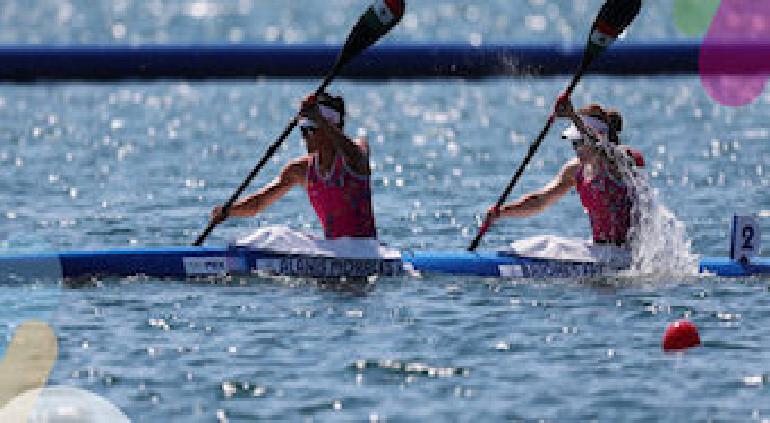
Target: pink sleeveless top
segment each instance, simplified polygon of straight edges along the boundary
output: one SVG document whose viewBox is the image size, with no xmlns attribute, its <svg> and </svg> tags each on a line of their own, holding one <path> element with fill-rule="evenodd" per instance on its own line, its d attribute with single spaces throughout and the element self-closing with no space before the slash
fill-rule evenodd
<svg viewBox="0 0 770 423">
<path fill-rule="evenodd" d="M 621 179 L 617 179 L 607 170 L 603 169 L 589 181 L 583 176 L 583 166 L 576 173 L 576 190 L 580 197 L 582 205 L 588 213 L 595 242 L 611 243 L 620 245 L 626 243 L 628 233 L 631 226 L 631 212 L 633 204 L 632 192 Z M 640 152 L 629 149 L 628 153 L 640 167 L 645 164 Z"/>
<path fill-rule="evenodd" d="M 323 227 L 326 239 L 333 239 L 342 237 L 365 238 L 376 238 L 376 228 L 371 199 L 370 179 L 368 175 L 358 175 L 348 167 L 342 155 L 338 154 L 335 158 L 332 168 L 328 175 L 322 176 L 319 168 L 317 154 L 313 156 L 307 172 L 307 191 L 309 199 Z"/>
</svg>

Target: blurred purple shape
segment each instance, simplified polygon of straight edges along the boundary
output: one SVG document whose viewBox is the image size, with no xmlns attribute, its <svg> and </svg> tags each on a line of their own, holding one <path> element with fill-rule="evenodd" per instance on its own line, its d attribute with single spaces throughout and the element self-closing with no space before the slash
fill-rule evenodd
<svg viewBox="0 0 770 423">
<path fill-rule="evenodd" d="M 702 44 L 700 58 L 700 71 L 702 84 L 710 96 L 719 103 L 730 106 L 742 106 L 753 102 L 763 91 L 765 82 L 770 74 L 770 1 L 762 0 L 723 0 Z"/>
</svg>

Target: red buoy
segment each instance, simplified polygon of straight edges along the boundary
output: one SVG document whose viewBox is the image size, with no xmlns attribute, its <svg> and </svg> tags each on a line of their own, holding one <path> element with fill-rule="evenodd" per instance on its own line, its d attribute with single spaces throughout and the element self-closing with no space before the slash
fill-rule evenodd
<svg viewBox="0 0 770 423">
<path fill-rule="evenodd" d="M 666 330 L 663 339 L 663 351 L 673 351 L 682 350 L 700 345 L 700 339 L 697 328 L 693 323 L 686 320 L 680 320 L 669 325 Z"/>
</svg>

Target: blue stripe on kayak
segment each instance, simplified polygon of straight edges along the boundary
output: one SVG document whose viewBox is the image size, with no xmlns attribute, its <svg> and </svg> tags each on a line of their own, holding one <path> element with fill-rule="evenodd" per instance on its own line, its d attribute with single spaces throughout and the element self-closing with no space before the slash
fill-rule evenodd
<svg viewBox="0 0 770 423">
<path fill-rule="evenodd" d="M 701 258 L 699 269 L 701 273 L 711 273 L 719 276 L 728 277 L 745 277 L 755 275 L 770 275 L 770 258 L 763 257 L 752 260 L 749 264 L 743 264 L 732 260 L 728 258 Z"/>
<path fill-rule="evenodd" d="M 186 277 L 187 273 L 184 268 L 183 257 L 225 257 L 229 254 L 226 248 L 210 248 L 181 247 L 177 248 L 167 248 L 132 250 L 114 250 L 60 253 L 60 259 L 63 277 L 78 277 L 91 274 L 124 276 L 141 274 L 156 277 Z"/>
<path fill-rule="evenodd" d="M 404 254 L 403 261 L 411 265 L 414 270 L 426 273 L 440 273 L 449 274 L 472 275 L 487 277 L 500 277 L 499 266 L 504 265 L 514 265 L 518 262 L 494 252 L 480 252 L 476 253 L 464 252 L 415 252 Z"/>
<path fill-rule="evenodd" d="M 610 273 L 621 269 L 604 264 L 587 262 L 564 261 L 521 257 L 498 252 L 417 252 L 404 255 L 403 260 L 415 270 L 426 273 L 433 273 L 490 277 L 533 278 L 561 278 L 595 276 Z"/>
</svg>

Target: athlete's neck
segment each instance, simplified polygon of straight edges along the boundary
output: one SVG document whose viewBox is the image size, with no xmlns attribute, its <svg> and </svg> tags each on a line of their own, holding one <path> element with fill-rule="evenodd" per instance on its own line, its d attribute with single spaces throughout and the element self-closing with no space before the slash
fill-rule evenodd
<svg viewBox="0 0 770 423">
<path fill-rule="evenodd" d="M 308 144 L 308 153 L 317 156 L 318 164 L 322 171 L 328 171 L 331 167 L 336 157 L 336 152 L 333 146 L 330 142 L 325 142 L 321 141 L 316 143 L 312 147 Z"/>
</svg>

